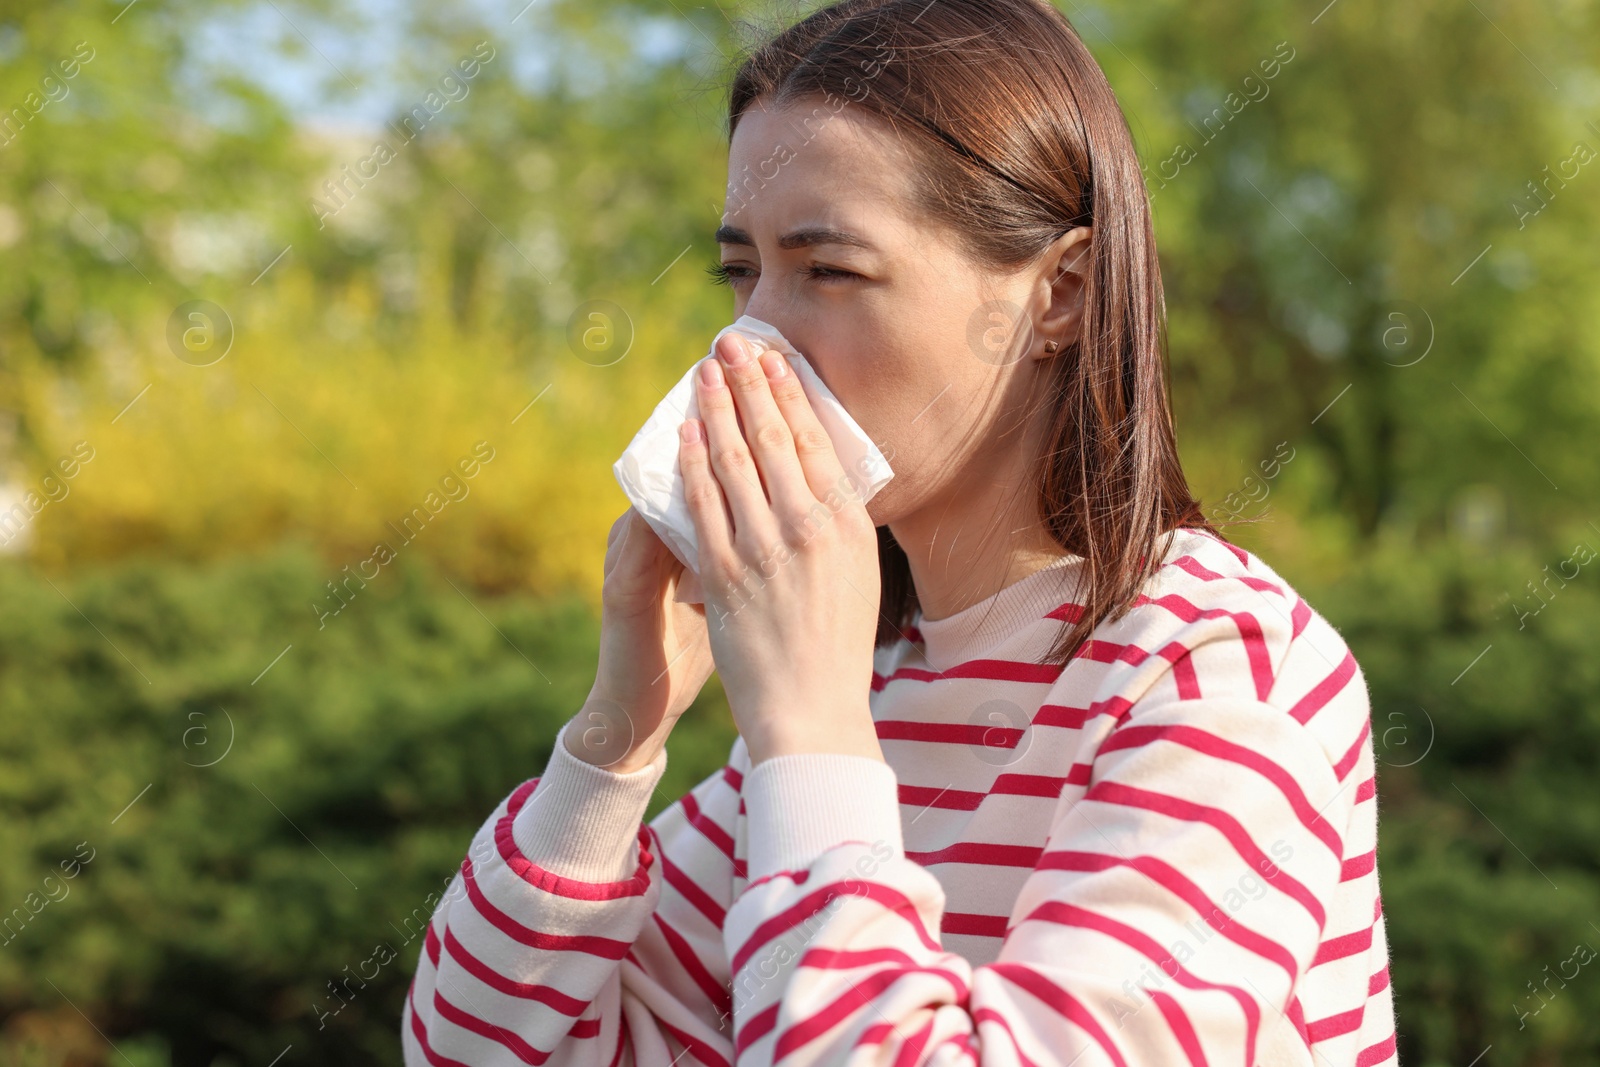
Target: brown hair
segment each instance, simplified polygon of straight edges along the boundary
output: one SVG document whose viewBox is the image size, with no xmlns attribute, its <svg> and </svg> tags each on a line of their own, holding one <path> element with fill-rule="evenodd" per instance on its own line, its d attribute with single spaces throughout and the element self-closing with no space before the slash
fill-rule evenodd
<svg viewBox="0 0 1600 1067">
<path fill-rule="evenodd" d="M 1167 392 L 1163 295 L 1148 196 L 1125 117 L 1100 67 L 1064 16 L 1045 0 L 843 0 L 778 33 L 747 56 L 734 74 L 729 101 L 729 141 L 741 115 L 759 98 L 778 108 L 810 94 L 842 96 L 910 133 L 909 145 L 922 164 L 912 175 L 919 208 L 951 231 L 972 260 L 997 270 L 1020 269 L 1074 227 L 1094 225 L 1080 337 L 1053 361 L 1037 401 L 1051 411 L 1041 453 L 1033 459 L 1039 508 L 1050 537 L 1065 551 L 1083 557 L 1079 616 L 1048 652 L 1046 660 L 1065 666 L 1101 620 L 1125 614 L 1166 554 L 1158 539 L 1181 525 L 1218 533 L 1202 513 L 1179 464 Z M 899 640 L 918 606 L 907 558 L 887 527 L 879 527 L 881 602 L 876 647 Z"/>
</svg>

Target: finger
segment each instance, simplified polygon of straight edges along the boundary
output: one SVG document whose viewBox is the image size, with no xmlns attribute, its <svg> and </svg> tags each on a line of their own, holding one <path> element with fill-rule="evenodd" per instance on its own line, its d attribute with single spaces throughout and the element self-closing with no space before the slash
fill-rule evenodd
<svg viewBox="0 0 1600 1067">
<path fill-rule="evenodd" d="M 680 426 L 679 464 L 684 480 L 685 497 L 699 543 L 699 570 L 703 571 L 707 563 L 714 559 L 726 559 L 731 555 L 733 530 L 721 486 L 711 470 L 703 423 L 696 419 L 690 419 Z"/>
<path fill-rule="evenodd" d="M 603 564 L 603 574 L 610 574 L 626 542 L 631 525 L 637 513 L 631 505 L 615 520 L 608 533 L 607 549 Z"/>
<path fill-rule="evenodd" d="M 769 357 L 755 358 L 764 346 L 750 341 L 742 350 L 738 342 L 743 339 L 726 334 L 717 347 L 743 428 L 743 436 L 754 457 L 757 469 L 774 512 L 781 514 L 803 512 L 815 503 L 797 454 L 788 423 L 773 395 L 772 385 L 784 375 L 793 378 L 793 371 L 781 353 L 773 351 Z"/>
<path fill-rule="evenodd" d="M 814 500 L 823 500 L 831 490 L 850 494 L 853 484 L 846 474 L 830 438 L 817 416 L 800 380 L 780 353 L 773 352 L 763 355 L 763 360 L 776 359 L 787 373 L 771 380 L 771 394 L 790 431 L 796 458 Z M 857 487 L 854 495 L 861 495 Z"/>
<path fill-rule="evenodd" d="M 721 360 L 713 357 L 705 359 L 695 376 L 710 465 L 722 490 L 732 516 L 734 540 L 759 547 L 770 544 L 775 527 L 765 491 L 760 483 L 753 455 L 738 424 L 734 398 L 725 380 Z"/>
</svg>

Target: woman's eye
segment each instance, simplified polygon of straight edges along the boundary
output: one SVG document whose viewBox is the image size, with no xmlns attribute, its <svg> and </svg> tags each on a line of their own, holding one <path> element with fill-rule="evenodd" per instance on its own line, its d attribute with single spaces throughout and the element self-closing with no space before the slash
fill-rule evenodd
<svg viewBox="0 0 1600 1067">
<path fill-rule="evenodd" d="M 803 272 L 809 277 L 825 280 L 830 279 L 844 279 L 857 277 L 854 272 L 833 268 L 812 265 L 805 268 Z"/>
<path fill-rule="evenodd" d="M 707 273 L 711 275 L 714 284 L 731 286 L 736 279 L 742 279 L 751 275 L 747 268 L 725 264 L 719 264 L 708 268 Z"/>
<path fill-rule="evenodd" d="M 731 286 L 738 281 L 756 276 L 759 272 L 743 266 L 724 264 L 718 264 L 707 269 L 707 273 L 711 276 L 714 284 Z M 841 280 L 860 277 L 853 272 L 840 269 L 814 265 L 810 265 L 801 269 L 803 275 L 821 281 Z"/>
</svg>

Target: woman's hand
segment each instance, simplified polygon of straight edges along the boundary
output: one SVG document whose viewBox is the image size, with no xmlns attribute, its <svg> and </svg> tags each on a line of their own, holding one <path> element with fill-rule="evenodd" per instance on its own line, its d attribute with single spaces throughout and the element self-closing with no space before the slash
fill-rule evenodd
<svg viewBox="0 0 1600 1067">
<path fill-rule="evenodd" d="M 833 752 L 883 758 L 869 710 L 873 649 L 880 595 L 877 537 L 857 483 L 844 471 L 793 370 L 780 352 L 768 351 L 758 360 L 738 334 L 727 334 L 695 377 L 701 420 L 687 420 L 681 429 L 680 464 L 699 542 L 699 575 L 705 593 L 710 645 L 736 723 L 755 764 L 773 756 L 804 752 Z"/>
<path fill-rule="evenodd" d="M 574 727 L 567 732 L 567 749 L 584 761 L 624 774 L 649 764 L 660 751 L 676 721 L 697 696 L 713 669 L 703 606 L 679 603 L 673 598 L 687 571 L 631 505 L 611 526 L 605 560 L 599 664 L 595 683 Z"/>
</svg>

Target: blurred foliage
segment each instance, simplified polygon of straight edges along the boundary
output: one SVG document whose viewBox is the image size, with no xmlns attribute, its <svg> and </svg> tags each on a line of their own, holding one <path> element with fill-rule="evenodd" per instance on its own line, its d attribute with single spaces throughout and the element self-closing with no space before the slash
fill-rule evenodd
<svg viewBox="0 0 1600 1067">
<path fill-rule="evenodd" d="M 625 505 L 608 468 L 650 409 L 728 317 L 728 293 L 703 284 L 726 179 L 724 80 L 740 50 L 802 8 L 601 2 L 25 2 L 0 0 L 0 486 L 55 495 L 25 526 L 0 574 L 0 905 L 17 907 L 85 841 L 95 857 L 0 955 L 0 1062 L 189 1065 L 294 1062 L 398 1063 L 398 1006 L 414 944 L 321 1029 L 330 982 L 357 966 L 449 875 L 484 812 L 538 768 L 591 678 L 605 530 Z M 1600 548 L 1596 222 L 1600 222 L 1600 14 L 1594 1 L 1446 3 L 1076 4 L 1063 5 L 1116 86 L 1140 146 L 1162 249 L 1178 434 L 1191 479 L 1207 505 L 1345 632 L 1371 683 L 1379 757 L 1380 856 L 1404 1064 L 1472 1063 L 1584 1064 L 1600 1057 L 1600 980 L 1549 981 L 1578 941 L 1600 948 L 1596 568 L 1575 547 Z M 653 811 L 720 763 L 733 733 L 714 691 L 702 727 L 680 726 Z M 216 363 L 172 347 L 177 308 L 203 299 L 222 309 L 232 345 Z M 329 596 L 382 541 L 397 554 L 336 616 Z M 443 483 L 480 441 L 494 454 L 472 477 Z M 375 98 L 384 120 L 334 120 L 328 112 Z M 238 743 L 215 767 L 204 764 L 229 723 Z M 394 529 L 420 506 L 428 519 L 409 542 Z"/>
<path fill-rule="evenodd" d="M 403 559 L 320 629 L 302 605 L 326 569 L 301 546 L 216 564 L 129 563 L 57 584 L 11 563 L 0 568 L 0 698 L 13 713 L 0 720 L 0 820 L 0 898 L 12 923 L 0 936 L 0 1063 L 121 1062 L 76 1009 L 83 1008 L 126 1054 L 125 1035 L 156 1064 L 266 1064 L 292 1043 L 298 1063 L 397 1063 L 399 1014 L 428 916 L 484 817 L 512 788 L 544 767 L 557 731 L 580 704 L 593 678 L 598 624 L 581 597 L 492 599 L 464 592 L 420 558 Z M 725 760 L 735 734 L 718 686 L 711 685 L 688 714 L 649 812 L 651 816 Z"/>
</svg>

